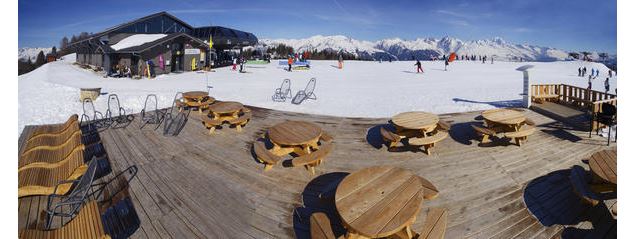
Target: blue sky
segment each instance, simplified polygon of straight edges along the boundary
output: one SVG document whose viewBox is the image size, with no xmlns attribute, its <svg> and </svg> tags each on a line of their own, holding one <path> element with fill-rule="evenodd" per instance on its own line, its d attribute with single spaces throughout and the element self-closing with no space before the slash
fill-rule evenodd
<svg viewBox="0 0 635 239">
<path fill-rule="evenodd" d="M 414 39 L 420 37 L 435 37 L 452 36 L 464 40 L 477 40 L 499 36 L 510 42 L 554 47 L 566 50 L 587 50 L 616 53 L 617 35 L 616 0 L 601 1 L 595 0 L 538 0 L 408 1 L 397 0 L 369 1 L 326 0 L 322 1 L 238 1 L 145 0 L 125 1 L 119 0 L 93 1 L 72 0 L 50 1 L 39 0 L 33 1 L 19 0 L 18 19 L 19 47 L 48 47 L 59 44 L 60 38 L 85 31 L 98 32 L 109 27 L 159 11 L 167 11 L 194 26 L 217 25 L 230 27 L 254 33 L 258 38 L 301 38 L 317 35 L 345 35 L 356 39 L 373 41 L 386 38 Z"/>
</svg>

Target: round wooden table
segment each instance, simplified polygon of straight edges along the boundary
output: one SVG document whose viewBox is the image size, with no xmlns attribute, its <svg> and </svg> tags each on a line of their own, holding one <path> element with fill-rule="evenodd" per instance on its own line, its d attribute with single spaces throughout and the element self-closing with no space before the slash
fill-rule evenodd
<svg viewBox="0 0 635 239">
<path fill-rule="evenodd" d="M 198 101 L 203 98 L 207 96 L 208 96 L 208 92 L 200 91 L 188 91 L 190 92 L 185 92 L 183 93 L 183 97 L 190 100 Z"/>
<path fill-rule="evenodd" d="M 591 170 L 594 174 L 605 182 L 617 185 L 617 152 L 614 150 L 602 150 L 591 155 L 589 161 L 589 165 Z"/>
<path fill-rule="evenodd" d="M 439 117 L 437 115 L 430 113 L 418 111 L 414 111 L 412 112 L 404 112 L 396 115 L 392 117 L 391 121 L 397 128 L 398 132 L 405 130 L 415 130 L 422 131 L 424 138 L 427 133 L 435 129 L 439 121 Z"/>
<path fill-rule="evenodd" d="M 515 127 L 516 132 L 518 130 L 518 126 L 526 120 L 526 119 L 523 113 L 519 111 L 508 109 L 494 109 L 490 110 L 484 111 L 482 113 L 483 118 L 491 122 L 499 124 L 511 126 Z"/>
<path fill-rule="evenodd" d="M 215 118 L 224 117 L 221 115 L 231 115 L 232 118 L 236 118 L 243 107 L 243 103 L 235 102 L 228 101 L 226 102 L 220 102 L 210 105 L 208 108 L 214 116 Z"/>
<path fill-rule="evenodd" d="M 315 124 L 303 121 L 288 121 L 272 126 L 274 127 L 269 128 L 267 133 L 269 138 L 274 145 L 274 152 L 285 146 L 294 147 L 300 146 L 305 153 L 310 153 L 310 147 L 317 147 L 317 143 L 322 133 L 322 129 Z"/>
<path fill-rule="evenodd" d="M 385 237 L 396 234 L 412 236 L 412 231 L 410 226 L 414 223 L 423 203 L 423 191 L 422 183 L 419 177 L 408 170 L 389 166 L 376 166 L 363 169 L 350 174 L 338 185 L 335 197 L 336 208 L 342 218 L 342 222 L 352 235 L 359 235 L 372 238 Z"/>
</svg>

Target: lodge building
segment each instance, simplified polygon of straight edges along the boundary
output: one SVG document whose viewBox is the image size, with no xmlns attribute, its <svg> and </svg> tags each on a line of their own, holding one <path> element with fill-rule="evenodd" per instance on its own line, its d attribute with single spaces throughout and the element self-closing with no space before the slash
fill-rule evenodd
<svg viewBox="0 0 635 239">
<path fill-rule="evenodd" d="M 133 75 L 139 75 L 146 71 L 148 66 L 152 69 L 155 74 L 189 71 L 211 65 L 216 67 L 231 64 L 232 54 L 246 46 L 252 46 L 257 44 L 258 39 L 251 33 L 219 26 L 194 27 L 166 12 L 160 12 L 112 27 L 98 33 L 91 35 L 86 39 L 70 44 L 69 49 L 77 54 L 77 63 L 101 67 L 108 73 L 117 66 L 125 66 L 130 68 Z M 210 35 L 213 43 L 211 50 L 209 45 Z"/>
</svg>

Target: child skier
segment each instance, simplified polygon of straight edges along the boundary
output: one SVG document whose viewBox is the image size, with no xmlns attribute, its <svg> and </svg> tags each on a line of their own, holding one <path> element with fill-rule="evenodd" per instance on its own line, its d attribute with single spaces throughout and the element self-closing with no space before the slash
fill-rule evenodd
<svg viewBox="0 0 635 239">
<path fill-rule="evenodd" d="M 290 56 L 289 55 L 288 62 L 288 71 L 291 72 L 292 70 L 293 58 Z"/>
<path fill-rule="evenodd" d="M 421 70 L 421 73 L 423 73 L 423 69 L 422 68 L 421 63 L 418 59 L 415 64 L 416 67 L 417 65 L 417 72 L 418 74 Z"/>
</svg>

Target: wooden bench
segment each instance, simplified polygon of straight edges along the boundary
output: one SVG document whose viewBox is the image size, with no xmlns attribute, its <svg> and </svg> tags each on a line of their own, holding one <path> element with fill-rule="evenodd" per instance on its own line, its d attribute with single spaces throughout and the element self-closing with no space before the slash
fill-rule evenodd
<svg viewBox="0 0 635 239">
<path fill-rule="evenodd" d="M 35 128 L 29 139 L 36 137 L 39 135 L 54 135 L 59 134 L 66 130 L 67 128 L 75 126 L 79 129 L 78 116 L 79 115 L 75 114 L 71 116 L 70 116 L 68 120 L 65 123 L 61 124 L 47 125 L 39 126 Z"/>
<path fill-rule="evenodd" d="M 283 157 L 278 156 L 267 150 L 265 145 L 264 142 L 260 141 L 256 141 L 254 144 L 254 150 L 257 157 L 259 161 L 265 164 L 264 171 L 266 171 L 270 169 L 279 162 L 282 158 Z"/>
<path fill-rule="evenodd" d="M 524 123 L 524 124 L 532 126 L 536 126 L 536 123 L 533 121 L 529 119 L 526 119 Z"/>
<path fill-rule="evenodd" d="M 437 125 L 437 128 L 444 131 L 449 131 L 449 130 L 451 127 L 452 126 L 448 123 L 444 121 L 440 120 Z"/>
<path fill-rule="evenodd" d="M 430 182 L 426 179 L 422 177 L 419 177 L 421 181 L 423 189 L 423 197 L 428 200 L 436 198 L 438 195 L 439 190 Z"/>
<path fill-rule="evenodd" d="M 388 130 L 383 127 L 381 127 L 380 130 L 380 132 L 384 141 L 386 141 L 388 144 L 389 149 L 395 147 L 400 141 L 402 137 L 402 136 L 396 134 Z"/>
<path fill-rule="evenodd" d="M 437 131 L 437 133 L 433 135 L 425 137 L 417 138 L 410 138 L 409 140 L 409 144 L 412 145 L 419 146 L 423 146 L 425 150 L 426 154 L 430 155 L 432 147 L 434 147 L 435 143 L 439 142 L 444 139 L 448 137 L 448 133 L 444 131 Z"/>
<path fill-rule="evenodd" d="M 448 213 L 447 209 L 443 208 L 430 208 L 430 209 L 427 215 L 423 226 L 420 233 L 415 236 L 415 238 L 422 239 L 442 239 L 444 238 L 447 225 L 447 219 Z"/>
<path fill-rule="evenodd" d="M 73 146 L 69 144 L 59 149 L 45 149 L 35 150 L 21 156 L 18 161 L 18 170 L 22 170 L 26 168 L 38 166 L 39 167 L 56 167 L 64 161 L 72 157 L 79 157 L 84 158 L 84 153 L 85 145 L 82 144 Z"/>
<path fill-rule="evenodd" d="M 25 155 L 30 153 L 31 152 L 41 150 L 57 150 L 68 146 L 73 147 L 82 144 L 82 140 L 81 131 L 79 131 L 74 133 L 71 137 L 67 139 L 63 142 L 57 145 L 43 145 L 35 146 L 27 150 L 24 150 L 21 155 Z"/>
<path fill-rule="evenodd" d="M 595 206 L 601 201 L 608 200 L 616 197 L 618 195 L 611 193 L 598 193 L 592 190 L 590 183 L 591 181 L 591 175 L 589 175 L 585 169 L 580 166 L 576 165 L 571 168 L 570 176 L 570 180 L 577 195 L 578 195 L 591 205 Z"/>
<path fill-rule="evenodd" d="M 77 179 L 86 172 L 87 167 L 84 163 L 83 157 L 73 157 L 68 160 L 66 160 L 56 167 L 51 168 L 37 167 L 33 167 L 19 170 L 18 175 L 18 197 L 37 195 L 48 195 L 53 194 L 56 186 L 60 181 Z M 71 187 L 73 183 L 60 184 L 57 190 L 57 194 L 65 194 Z"/>
<path fill-rule="evenodd" d="M 293 167 L 304 166 L 313 176 L 315 173 L 314 167 L 322 163 L 322 160 L 331 152 L 334 147 L 332 143 L 326 143 L 321 145 L 319 149 L 309 154 L 304 155 L 297 157 L 292 160 Z"/>
<path fill-rule="evenodd" d="M 50 230 L 46 230 L 26 229 L 21 231 L 19 237 L 22 238 L 32 238 L 36 239 L 45 238 L 87 238 L 103 239 L 110 238 L 110 236 L 106 234 L 99 209 L 96 201 L 89 201 L 82 207 L 77 215 L 70 221 L 58 229 Z"/>
<path fill-rule="evenodd" d="M 322 131 L 322 135 L 321 135 L 320 139 L 325 142 L 331 142 L 333 141 L 333 137 L 325 131 Z"/>
<path fill-rule="evenodd" d="M 223 122 L 222 120 L 214 119 L 209 118 L 207 115 L 202 115 L 201 118 L 202 124 L 207 128 L 209 128 L 209 135 L 212 135 L 217 126 L 219 126 L 223 124 Z"/>
<path fill-rule="evenodd" d="M 229 120 L 229 124 L 234 125 L 235 125 L 237 131 L 240 132 L 242 131 L 242 127 L 243 127 L 248 123 L 251 118 L 252 115 L 250 111 L 246 112 L 245 111 L 242 115 L 237 118 Z"/>
<path fill-rule="evenodd" d="M 326 214 L 322 212 L 316 212 L 310 215 L 310 231 L 312 239 L 334 239 L 336 238 L 331 226 L 331 222 Z M 344 235 L 337 238 L 344 238 Z"/>
<path fill-rule="evenodd" d="M 514 132 L 508 132 L 504 133 L 504 136 L 511 139 L 515 141 L 518 146 L 521 146 L 522 140 L 527 140 L 527 137 L 535 132 L 535 126 L 527 125 L 528 124 L 521 126 L 519 130 Z"/>
<path fill-rule="evenodd" d="M 81 135 L 81 131 L 78 126 L 74 127 L 69 127 L 64 131 L 58 134 L 41 134 L 35 137 L 31 137 L 26 143 L 24 147 L 24 151 L 40 146 L 52 146 L 61 145 L 65 143 L 68 139 L 77 134 Z"/>
<path fill-rule="evenodd" d="M 488 143 L 492 141 L 488 139 L 490 136 L 494 136 L 498 133 L 496 131 L 486 128 L 475 125 L 471 125 L 471 127 L 475 130 L 476 134 L 483 138 L 481 138 L 481 143 Z"/>
</svg>

